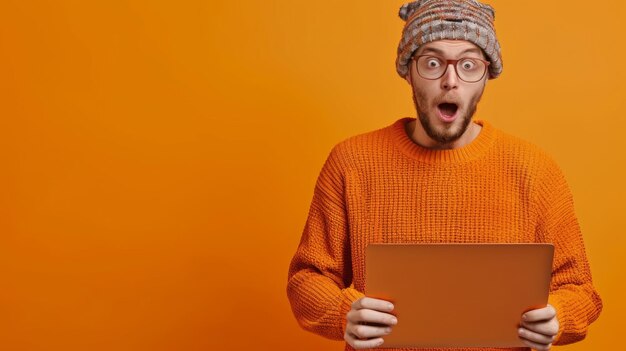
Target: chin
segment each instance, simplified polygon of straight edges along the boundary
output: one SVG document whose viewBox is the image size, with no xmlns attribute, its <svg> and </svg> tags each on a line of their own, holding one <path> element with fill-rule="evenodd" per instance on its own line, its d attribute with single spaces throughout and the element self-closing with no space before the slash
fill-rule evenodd
<svg viewBox="0 0 626 351">
<path fill-rule="evenodd" d="M 441 145 L 446 145 L 455 142 L 463 136 L 468 129 L 471 121 L 471 116 L 469 117 L 462 113 L 456 120 L 451 123 L 442 122 L 436 115 L 434 118 L 424 120 L 420 114 L 419 120 L 427 135 L 435 142 Z"/>
</svg>

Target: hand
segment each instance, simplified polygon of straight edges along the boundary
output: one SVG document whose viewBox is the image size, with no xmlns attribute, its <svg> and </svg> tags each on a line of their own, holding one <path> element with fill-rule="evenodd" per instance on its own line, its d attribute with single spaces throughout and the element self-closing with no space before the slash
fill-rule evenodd
<svg viewBox="0 0 626 351">
<path fill-rule="evenodd" d="M 556 309 L 548 303 L 547 307 L 526 312 L 522 317 L 522 319 L 518 333 L 523 342 L 528 346 L 536 350 L 542 351 L 546 351 L 550 349 L 559 329 L 559 323 L 556 314 Z"/>
<path fill-rule="evenodd" d="M 394 315 L 390 314 L 394 307 L 390 302 L 383 300 L 366 297 L 362 297 L 354 302 L 351 309 L 347 314 L 347 323 L 344 338 L 347 343 L 355 349 L 362 349 L 378 347 L 383 344 L 384 341 L 381 336 L 387 335 L 392 331 L 391 327 L 397 324 L 397 319 Z"/>
</svg>

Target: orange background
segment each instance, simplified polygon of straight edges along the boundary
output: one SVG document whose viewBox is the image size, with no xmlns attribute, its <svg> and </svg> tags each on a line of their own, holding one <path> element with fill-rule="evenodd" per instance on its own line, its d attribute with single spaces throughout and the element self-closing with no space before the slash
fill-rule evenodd
<svg viewBox="0 0 626 351">
<path fill-rule="evenodd" d="M 408 85 L 395 74 L 394 61 L 402 24 L 396 13 L 403 1 L 32 1 L 4 0 L 0 6 L 0 155 L 0 348 L 4 350 L 341 350 L 343 345 L 300 330 L 291 313 L 285 291 L 288 264 L 296 248 L 305 221 L 316 177 L 332 145 L 349 136 L 385 126 L 404 116 L 415 116 Z M 624 22 L 626 7 L 623 1 L 492 1 L 504 60 L 504 75 L 488 84 L 476 117 L 489 119 L 495 126 L 536 143 L 553 155 L 562 167 L 573 190 L 595 282 L 606 306 L 585 341 L 562 350 L 611 350 L 619 347 L 626 307 L 623 298 L 625 257 L 624 253 L 626 153 Z"/>
</svg>

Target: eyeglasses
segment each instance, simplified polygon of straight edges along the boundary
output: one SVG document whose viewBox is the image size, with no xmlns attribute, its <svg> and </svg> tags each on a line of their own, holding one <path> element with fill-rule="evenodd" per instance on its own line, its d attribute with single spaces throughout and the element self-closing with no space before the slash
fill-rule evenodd
<svg viewBox="0 0 626 351">
<path fill-rule="evenodd" d="M 423 78 L 431 80 L 438 79 L 444 75 L 447 69 L 450 64 L 454 65 L 457 76 L 462 80 L 466 82 L 472 83 L 480 81 L 484 76 L 490 63 L 490 62 L 478 58 L 466 57 L 455 60 L 447 60 L 436 56 L 428 55 L 419 55 L 412 58 L 416 63 L 417 73 Z"/>
</svg>

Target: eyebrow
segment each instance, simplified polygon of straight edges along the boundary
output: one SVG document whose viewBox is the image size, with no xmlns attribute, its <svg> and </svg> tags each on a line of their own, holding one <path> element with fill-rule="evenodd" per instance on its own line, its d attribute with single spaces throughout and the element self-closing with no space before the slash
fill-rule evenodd
<svg viewBox="0 0 626 351">
<path fill-rule="evenodd" d="M 439 55 L 444 56 L 444 52 L 441 50 L 434 48 L 429 48 L 431 47 L 424 49 L 424 51 L 422 51 L 422 54 L 429 51 L 433 52 Z M 468 48 L 460 53 L 460 55 L 464 54 L 469 52 L 479 54 L 479 56 L 481 52 L 480 49 L 474 48 Z"/>
</svg>

